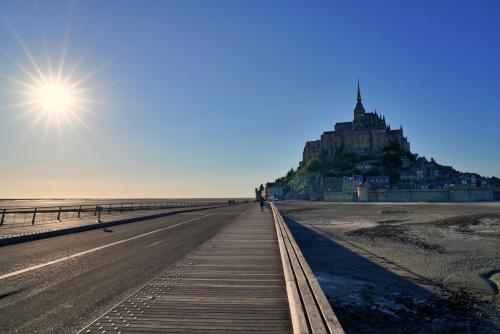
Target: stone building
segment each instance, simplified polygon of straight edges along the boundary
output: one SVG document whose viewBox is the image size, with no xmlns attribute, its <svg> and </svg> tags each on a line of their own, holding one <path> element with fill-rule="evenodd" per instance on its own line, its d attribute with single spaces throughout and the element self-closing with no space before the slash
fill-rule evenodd
<svg viewBox="0 0 500 334">
<path fill-rule="evenodd" d="M 265 187 L 266 191 L 266 197 L 268 201 L 273 201 L 282 200 L 284 194 L 283 187 L 279 184 L 275 182 L 267 182 Z"/>
<path fill-rule="evenodd" d="M 362 155 L 372 155 L 377 156 L 382 154 L 384 148 L 394 141 L 398 143 L 404 149 L 410 151 L 410 145 L 406 137 L 404 136 L 402 127 L 393 131 L 386 123 L 385 117 L 378 115 L 377 112 L 366 112 L 362 104 L 359 82 L 358 81 L 357 101 L 354 111 L 354 118 L 352 122 L 346 122 L 336 123 L 333 131 L 328 131 L 323 133 L 320 140 L 312 141 L 307 142 L 304 149 L 301 165 L 312 159 L 317 159 L 323 162 L 333 162 L 337 152 L 343 152 L 354 153 Z"/>
<path fill-rule="evenodd" d="M 343 185 L 342 192 L 347 193 L 355 193 L 357 192 L 357 188 L 363 184 L 363 176 L 361 175 L 355 175 L 351 177 L 343 177 Z"/>
<path fill-rule="evenodd" d="M 389 176 L 384 175 L 380 175 L 378 176 L 368 176 L 367 175 L 365 184 L 369 187 L 367 188 L 371 190 L 376 190 L 389 189 L 390 187 L 390 180 Z"/>
</svg>

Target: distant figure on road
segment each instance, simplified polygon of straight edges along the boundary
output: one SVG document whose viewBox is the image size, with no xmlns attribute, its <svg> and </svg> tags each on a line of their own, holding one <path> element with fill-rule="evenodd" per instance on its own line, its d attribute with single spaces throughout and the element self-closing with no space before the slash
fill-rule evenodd
<svg viewBox="0 0 500 334">
<path fill-rule="evenodd" d="M 262 197 L 260 200 L 260 204 L 261 212 L 263 212 L 264 200 Z"/>
</svg>

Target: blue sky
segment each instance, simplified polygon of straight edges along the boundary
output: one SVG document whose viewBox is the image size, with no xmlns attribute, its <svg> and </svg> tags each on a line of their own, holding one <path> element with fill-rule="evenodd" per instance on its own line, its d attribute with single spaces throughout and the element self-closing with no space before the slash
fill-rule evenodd
<svg viewBox="0 0 500 334">
<path fill-rule="evenodd" d="M 0 7 L 0 118 L 0 197 L 204 197 L 251 196 L 254 186 L 282 175 L 290 168 L 298 165 L 305 141 L 318 139 L 321 133 L 333 129 L 334 123 L 353 119 L 356 80 L 359 75 L 365 108 L 383 114 L 394 129 L 402 125 L 414 152 L 464 171 L 478 172 L 485 175 L 500 175 L 500 65 L 500 1 L 125 1 L 3 1 Z M 78 115 L 91 130 L 77 122 L 62 125 L 59 136 L 54 122 L 39 123 L 28 132 L 35 116 L 20 117 L 25 110 L 13 107 L 19 97 L 11 91 L 20 87 L 11 79 L 30 80 L 9 57 L 28 67 L 30 62 L 20 45 L 21 40 L 44 72 L 48 71 L 47 60 L 54 66 L 58 64 L 66 33 L 68 37 L 65 73 L 80 60 L 75 79 L 94 73 L 82 85 L 89 88 L 85 97 L 93 101 L 87 111 Z"/>
</svg>

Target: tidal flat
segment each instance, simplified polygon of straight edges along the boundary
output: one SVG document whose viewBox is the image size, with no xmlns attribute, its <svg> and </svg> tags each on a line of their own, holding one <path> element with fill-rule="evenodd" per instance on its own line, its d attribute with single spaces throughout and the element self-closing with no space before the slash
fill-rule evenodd
<svg viewBox="0 0 500 334">
<path fill-rule="evenodd" d="M 315 202 L 280 202 L 278 206 L 286 220 L 347 333 L 500 333 L 500 202 L 470 203 L 337 203 Z"/>
</svg>

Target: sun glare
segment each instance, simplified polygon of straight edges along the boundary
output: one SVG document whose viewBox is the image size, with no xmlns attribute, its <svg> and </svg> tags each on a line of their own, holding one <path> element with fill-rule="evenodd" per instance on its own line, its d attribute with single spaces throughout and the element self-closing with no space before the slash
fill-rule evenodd
<svg viewBox="0 0 500 334">
<path fill-rule="evenodd" d="M 56 66 L 54 66 L 47 52 L 46 66 L 42 66 L 28 50 L 25 44 L 18 38 L 22 50 L 28 62 L 23 63 L 20 57 L 13 57 L 4 53 L 20 71 L 15 77 L 0 74 L 4 78 L 11 82 L 15 86 L 11 90 L 17 97 L 12 105 L 6 108 L 19 110 L 21 117 L 31 120 L 31 125 L 27 130 L 23 138 L 29 135 L 32 130 L 40 123 L 45 123 L 44 136 L 53 131 L 47 131 L 50 127 L 55 126 L 61 143 L 61 137 L 66 128 L 76 132 L 75 124 L 81 125 L 92 132 L 91 128 L 85 122 L 85 113 L 94 113 L 98 103 L 90 93 L 98 88 L 89 86 L 89 79 L 103 68 L 92 70 L 82 76 L 78 75 L 82 58 L 71 66 L 67 66 L 66 44 Z"/>
<path fill-rule="evenodd" d="M 75 98 L 74 94 L 69 87 L 59 83 L 49 83 L 39 88 L 36 94 L 36 99 L 38 103 L 40 108 L 44 111 L 51 113 L 64 113 L 68 111 L 72 106 L 75 102 Z"/>
</svg>

